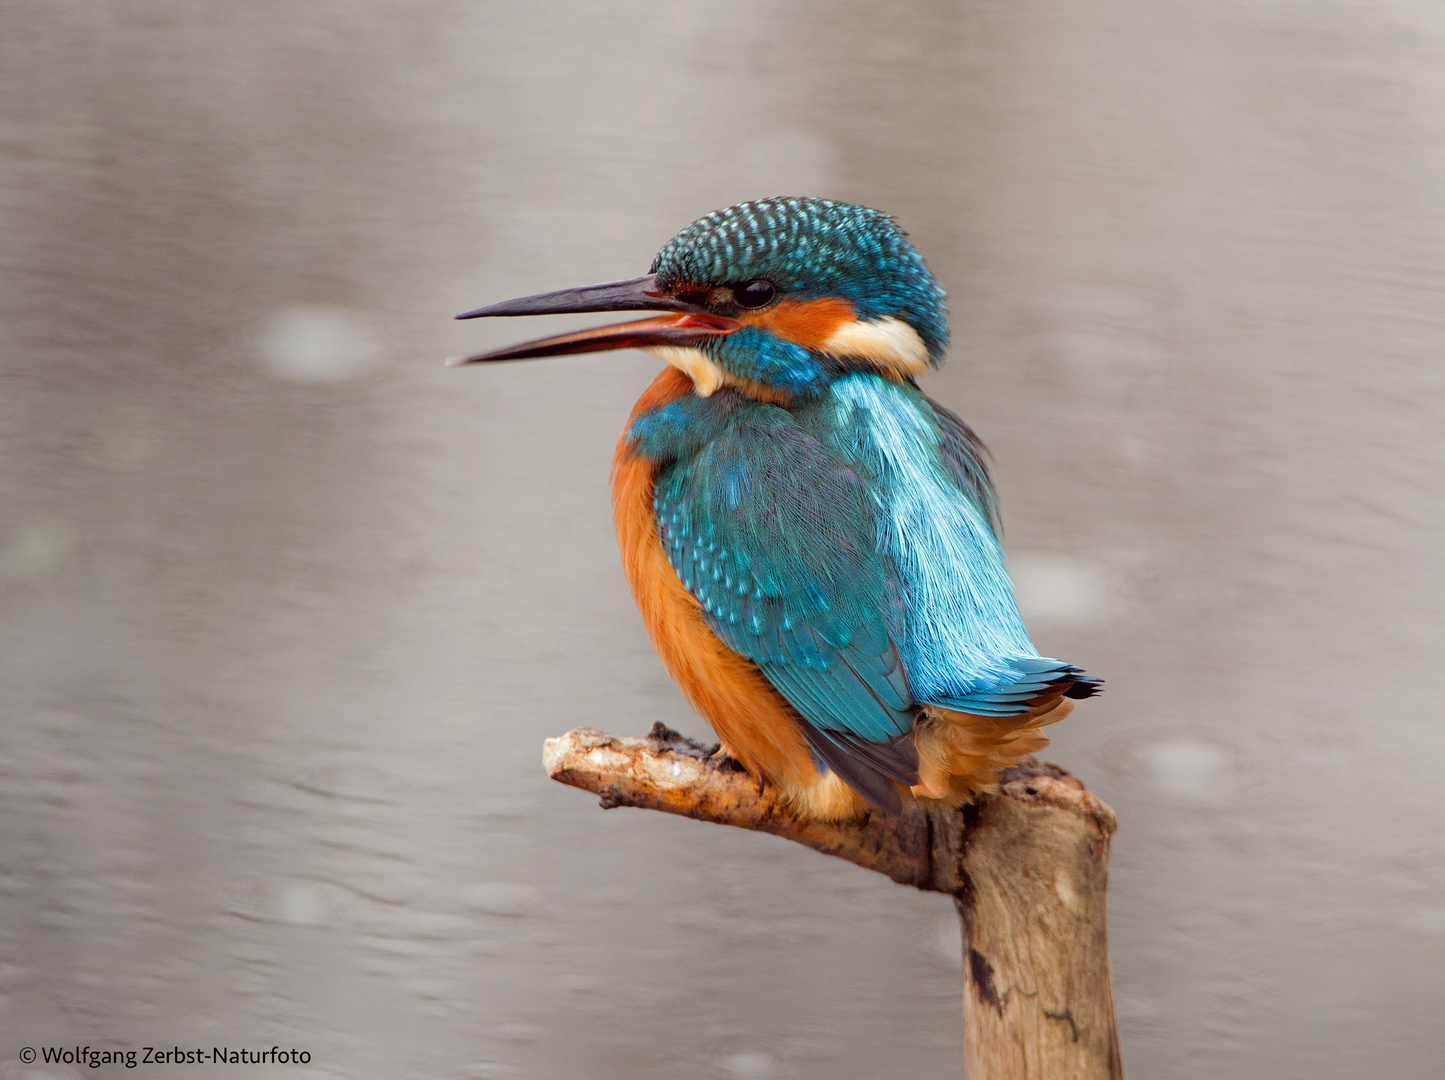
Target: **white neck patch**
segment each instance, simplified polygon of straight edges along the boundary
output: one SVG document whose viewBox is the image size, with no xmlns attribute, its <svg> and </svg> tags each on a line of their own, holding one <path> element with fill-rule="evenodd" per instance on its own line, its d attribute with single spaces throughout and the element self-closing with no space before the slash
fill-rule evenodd
<svg viewBox="0 0 1445 1080">
<path fill-rule="evenodd" d="M 725 381 L 725 374 L 722 368 L 697 348 L 682 346 L 661 345 L 651 347 L 644 350 L 682 371 L 692 379 L 695 393 L 700 397 L 710 397 Z"/>
<path fill-rule="evenodd" d="M 927 347 L 915 329 L 905 322 L 891 316 L 876 320 L 854 320 L 844 324 L 822 343 L 821 351 L 837 357 L 848 357 L 866 360 L 885 373 L 902 377 L 917 377 L 927 372 L 929 357 Z"/>
</svg>

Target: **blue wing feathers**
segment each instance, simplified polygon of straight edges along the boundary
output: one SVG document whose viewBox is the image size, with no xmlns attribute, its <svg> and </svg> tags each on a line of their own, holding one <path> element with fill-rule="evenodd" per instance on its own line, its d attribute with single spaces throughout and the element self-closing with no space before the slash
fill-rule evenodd
<svg viewBox="0 0 1445 1080">
<path fill-rule="evenodd" d="M 873 538 L 875 509 L 859 478 L 837 454 L 802 429 L 788 412 L 770 405 L 738 409 L 731 424 L 690 460 L 678 462 L 658 475 L 654 506 L 667 553 L 684 584 L 703 605 L 712 629 L 734 650 L 750 658 L 804 719 L 820 730 L 846 733 L 881 743 L 911 730 L 913 702 L 898 653 L 882 617 L 889 589 Z M 735 569 L 738 583 L 732 590 L 699 578 L 709 559 Z"/>
<path fill-rule="evenodd" d="M 903 608 L 895 634 L 911 692 L 918 701 L 940 704 L 1004 690 L 1039 671 L 1067 666 L 1038 656 L 1019 617 L 996 534 L 993 490 L 987 475 L 981 443 L 963 423 L 912 387 L 859 373 L 835 381 L 826 399 L 799 412 L 801 422 L 859 469 L 877 506 L 875 544 L 890 580 L 896 582 Z M 982 702 L 996 709 L 1008 707 L 1003 702 Z M 1026 712 L 1031 706 L 1021 703 L 1014 712 Z"/>
<path fill-rule="evenodd" d="M 662 466 L 656 478 L 654 508 L 665 552 L 684 585 L 701 602 L 709 625 L 730 648 L 751 659 L 796 711 L 814 753 L 869 799 L 883 806 L 893 789 L 881 777 L 912 784 L 918 775 L 908 736 L 919 703 L 989 716 L 1015 716 L 1096 691 L 1097 683 L 1062 661 L 1039 657 L 1021 623 L 998 543 L 995 501 L 981 443 L 962 421 L 912 388 L 861 373 L 841 378 L 819 401 L 794 411 L 750 401 L 726 389 L 707 399 L 683 398 L 634 426 L 631 437 Z"/>
</svg>

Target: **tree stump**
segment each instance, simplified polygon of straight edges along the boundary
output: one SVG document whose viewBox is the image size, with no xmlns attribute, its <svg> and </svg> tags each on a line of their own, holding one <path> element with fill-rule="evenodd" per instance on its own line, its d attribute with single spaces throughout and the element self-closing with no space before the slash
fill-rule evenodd
<svg viewBox="0 0 1445 1080">
<path fill-rule="evenodd" d="M 635 806 L 778 835 L 883 874 L 902 884 L 953 895 L 963 928 L 963 1012 L 965 1075 L 971 1080 L 1113 1080 L 1123 1075 L 1114 1016 L 1106 933 L 1108 851 L 1116 820 L 1113 812 L 1061 767 L 1031 760 L 1006 772 L 997 792 L 957 811 L 913 802 L 896 818 L 874 813 L 857 822 L 829 823 L 799 820 L 782 806 L 772 788 L 762 786 L 732 761 L 658 723 L 646 738 L 619 738 L 585 727 L 546 741 L 543 763 L 554 780 L 598 794 L 603 807 Z"/>
</svg>

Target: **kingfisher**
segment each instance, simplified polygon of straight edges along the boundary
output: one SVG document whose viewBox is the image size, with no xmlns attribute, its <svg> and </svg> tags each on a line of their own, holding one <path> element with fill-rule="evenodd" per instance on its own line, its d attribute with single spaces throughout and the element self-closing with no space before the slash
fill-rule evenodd
<svg viewBox="0 0 1445 1080">
<path fill-rule="evenodd" d="M 526 342 L 452 362 L 481 363 L 636 348 L 667 363 L 638 401 L 616 448 L 611 479 L 616 531 L 631 591 L 662 662 L 730 754 L 801 817 L 834 821 L 901 812 L 906 799 L 961 804 L 996 785 L 1002 771 L 1048 744 L 1040 729 L 1063 718 L 1100 685 L 1074 665 L 1038 654 L 1020 617 L 1000 541 L 996 498 L 981 441 L 960 418 L 919 390 L 919 379 L 942 363 L 949 341 L 944 292 L 893 218 L 870 208 L 816 198 L 780 197 L 746 202 L 705 215 L 664 245 L 644 277 L 518 298 L 464 313 L 457 319 L 583 312 L 655 311 L 651 317 Z"/>
</svg>

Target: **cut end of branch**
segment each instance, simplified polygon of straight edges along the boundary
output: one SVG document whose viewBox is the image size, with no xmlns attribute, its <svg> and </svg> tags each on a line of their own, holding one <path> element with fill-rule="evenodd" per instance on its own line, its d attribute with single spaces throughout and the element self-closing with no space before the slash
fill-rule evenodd
<svg viewBox="0 0 1445 1080">
<path fill-rule="evenodd" d="M 1038 762 L 1031 758 L 1005 772 L 1000 781 L 998 796 L 1027 805 L 1048 806 L 1075 814 L 1092 822 L 1107 839 L 1117 829 L 1117 817 L 1111 808 L 1087 790 L 1083 783 L 1062 767 L 1050 762 Z"/>
</svg>

